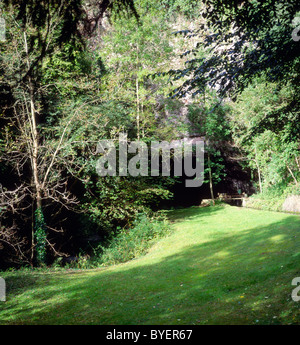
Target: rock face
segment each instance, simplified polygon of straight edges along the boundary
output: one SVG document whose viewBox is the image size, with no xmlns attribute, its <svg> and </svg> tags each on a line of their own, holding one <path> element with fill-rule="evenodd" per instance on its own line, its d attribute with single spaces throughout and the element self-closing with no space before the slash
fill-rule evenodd
<svg viewBox="0 0 300 345">
<path fill-rule="evenodd" d="M 287 212 L 296 213 L 300 213 L 300 196 L 299 196 L 291 195 L 293 196 L 288 196 L 285 200 L 282 206 L 282 211 Z"/>
</svg>

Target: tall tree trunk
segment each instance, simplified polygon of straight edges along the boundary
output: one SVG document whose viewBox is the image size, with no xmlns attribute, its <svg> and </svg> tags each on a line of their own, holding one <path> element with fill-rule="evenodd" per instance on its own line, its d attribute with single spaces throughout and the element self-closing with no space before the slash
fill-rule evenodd
<svg viewBox="0 0 300 345">
<path fill-rule="evenodd" d="M 139 84 L 138 77 L 137 75 L 136 82 L 136 96 L 137 112 L 136 120 L 137 124 L 137 139 L 140 140 L 140 113 L 139 90 Z"/>
<path fill-rule="evenodd" d="M 296 155 L 295 158 L 295 159 L 299 172 L 300 170 L 300 164 L 298 159 Z"/>
<path fill-rule="evenodd" d="M 287 167 L 287 168 L 293 179 L 296 185 L 298 185 L 298 182 L 290 167 L 289 166 L 288 164 Z"/>
<path fill-rule="evenodd" d="M 33 176 L 36 194 L 36 205 L 37 209 L 41 208 L 42 206 L 41 190 L 41 186 L 39 178 L 38 163 L 38 156 L 39 148 L 38 137 L 38 133 L 36 123 L 35 111 L 33 97 L 32 90 L 31 85 L 32 87 L 31 78 L 29 77 L 30 83 L 29 81 L 30 87 L 30 98 L 31 110 L 32 134 L 33 145 L 32 152 L 32 164 Z"/>
<path fill-rule="evenodd" d="M 31 68 L 30 63 L 27 40 L 26 33 L 24 31 L 24 44 L 26 56 L 28 71 L 28 84 L 29 92 L 30 110 L 30 114 L 28 114 L 28 119 L 30 124 L 31 132 L 31 139 L 30 156 L 34 187 L 35 187 L 35 195 L 33 199 L 33 207 L 32 238 L 32 247 L 31 260 L 33 260 L 35 251 L 35 225 L 36 219 L 34 215 L 34 203 L 37 210 L 42 210 L 42 195 L 40 179 L 39 175 L 38 162 L 39 145 L 37 124 L 36 121 L 36 112 L 34 102 L 34 88 L 31 75 L 30 68 Z"/>
<path fill-rule="evenodd" d="M 257 151 L 255 146 L 255 163 L 257 167 L 258 176 L 259 182 L 260 193 L 262 193 L 262 184 L 261 177 L 261 173 L 257 158 Z"/>
<path fill-rule="evenodd" d="M 210 188 L 211 198 L 213 202 L 213 205 L 215 205 L 215 201 L 213 189 L 212 174 L 211 168 L 211 164 L 210 153 L 208 153 L 208 163 L 209 179 L 209 184 Z"/>
<path fill-rule="evenodd" d="M 32 146 L 31 159 L 32 165 L 33 179 L 35 187 L 36 196 L 36 207 L 41 209 L 42 205 L 41 190 L 41 186 L 39 178 L 38 163 L 38 154 L 39 150 L 38 133 L 36 121 L 36 113 L 34 103 L 34 89 L 31 76 L 30 69 L 30 64 L 27 41 L 26 34 L 24 31 L 24 36 L 25 50 L 27 58 L 27 64 L 29 73 L 28 74 L 28 82 L 30 102 L 30 117 L 32 142 Z"/>
</svg>

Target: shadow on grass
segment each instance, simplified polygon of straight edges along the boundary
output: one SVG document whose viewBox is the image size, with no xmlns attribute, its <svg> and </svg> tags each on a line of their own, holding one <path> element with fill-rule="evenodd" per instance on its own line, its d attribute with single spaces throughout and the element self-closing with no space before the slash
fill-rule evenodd
<svg viewBox="0 0 300 345">
<path fill-rule="evenodd" d="M 26 297 L 10 301 L 0 315 L 0 322 L 34 324 L 82 324 L 129 325 L 150 324 L 155 325 L 176 324 L 277 324 L 300 323 L 299 305 L 291 300 L 291 280 L 300 274 L 299 260 L 300 256 L 299 240 L 300 218 L 290 216 L 264 227 L 256 227 L 233 234 L 223 233 L 207 242 L 186 247 L 174 255 L 163 257 L 158 263 L 137 265 L 132 263 L 111 268 L 69 275 L 70 279 L 66 280 L 62 273 L 56 274 L 49 278 L 49 284 L 34 288 L 31 283 L 27 286 Z M 187 214 L 188 219 L 196 218 L 197 208 L 192 208 Z M 208 216 L 213 212 L 207 208 L 201 211 L 201 217 Z"/>
</svg>

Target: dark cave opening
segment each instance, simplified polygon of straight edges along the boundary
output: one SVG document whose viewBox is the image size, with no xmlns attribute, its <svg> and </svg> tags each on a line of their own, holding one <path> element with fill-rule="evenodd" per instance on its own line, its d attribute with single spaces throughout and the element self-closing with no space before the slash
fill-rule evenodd
<svg viewBox="0 0 300 345">
<path fill-rule="evenodd" d="M 230 197 L 224 201 L 235 206 L 242 206 L 242 196 L 249 196 L 255 193 L 255 189 L 253 185 L 251 173 L 250 169 L 242 167 L 238 160 L 234 159 L 227 154 L 223 152 L 222 156 L 224 164 L 224 176 L 219 183 L 213 185 L 214 198 L 218 200 L 218 196 L 223 195 L 229 196 Z M 191 178 L 184 174 L 181 177 L 177 177 L 178 181 L 174 186 L 173 189 L 174 196 L 172 201 L 170 202 L 170 206 L 175 207 L 181 207 L 200 206 L 203 200 L 212 200 L 209 184 L 207 181 L 207 176 L 205 176 L 205 182 L 199 187 L 186 187 L 186 181 Z"/>
</svg>

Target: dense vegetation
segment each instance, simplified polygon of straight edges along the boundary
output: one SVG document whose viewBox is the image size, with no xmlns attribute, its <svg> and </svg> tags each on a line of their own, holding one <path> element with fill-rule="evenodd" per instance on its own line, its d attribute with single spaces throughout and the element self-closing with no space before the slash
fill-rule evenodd
<svg viewBox="0 0 300 345">
<path fill-rule="evenodd" d="M 111 139 L 118 145 L 119 134 L 126 133 L 128 141 L 169 141 L 191 135 L 205 138 L 206 149 L 204 187 L 209 186 L 210 198 L 215 201 L 218 185 L 228 174 L 228 156 L 242 170 L 250 172 L 252 185 L 259 198 L 267 200 L 300 194 L 299 115 L 299 41 L 294 39 L 300 14 L 299 1 L 239 1 L 235 0 L 171 1 L 130 0 L 122 1 L 52 0 L 47 2 L 3 0 L 0 5 L 0 14 L 6 24 L 5 40 L 0 40 L 0 269 L 10 266 L 51 264 L 71 254 L 91 259 L 90 265 L 124 261 L 144 252 L 152 240 L 168 232 L 164 223 L 158 223 L 157 211 L 171 204 L 178 179 L 173 176 L 99 176 L 95 168 L 98 159 L 97 144 L 101 139 Z M 120 244 L 127 241 L 131 249 L 119 259 L 114 259 Z M 237 185 L 235 193 L 248 192 Z"/>
</svg>

